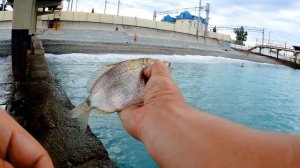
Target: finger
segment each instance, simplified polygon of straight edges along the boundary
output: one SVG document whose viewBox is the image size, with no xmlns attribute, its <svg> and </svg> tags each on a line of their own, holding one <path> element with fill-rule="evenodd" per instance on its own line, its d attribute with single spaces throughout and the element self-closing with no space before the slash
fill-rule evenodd
<svg viewBox="0 0 300 168">
<path fill-rule="evenodd" d="M 143 112 L 139 111 L 140 107 L 140 105 L 134 105 L 125 109 L 120 112 L 119 113 L 119 117 L 123 125 L 127 132 L 137 139 L 139 139 L 139 134 L 138 127 L 139 129 L 139 124 L 141 121 L 141 117 L 142 113 Z"/>
<path fill-rule="evenodd" d="M 13 166 L 9 163 L 1 159 L 0 160 L 0 168 L 13 168 Z"/>
<path fill-rule="evenodd" d="M 45 167 L 53 167 L 52 161 L 47 153 L 41 145 L 24 129 L 14 120 L 5 112 L 1 110 L 0 113 L 0 122 L 1 124 L 0 131 L 5 130 L 8 136 L 4 137 L 0 137 L 0 142 L 9 142 L 1 147 L 7 149 L 6 153 L 9 157 L 13 165 L 17 167 L 38 167 L 36 166 Z"/>
<path fill-rule="evenodd" d="M 120 118 L 122 122 L 125 121 L 130 120 L 131 116 L 132 114 L 133 116 L 134 111 L 135 111 L 140 108 L 140 105 L 134 105 L 130 106 L 124 109 L 120 112 L 118 113 Z"/>
<path fill-rule="evenodd" d="M 158 76 L 170 78 L 170 75 L 166 65 L 161 61 L 157 61 L 155 62 L 147 68 L 144 71 L 145 76 L 149 78 L 151 77 L 149 76 Z"/>
</svg>

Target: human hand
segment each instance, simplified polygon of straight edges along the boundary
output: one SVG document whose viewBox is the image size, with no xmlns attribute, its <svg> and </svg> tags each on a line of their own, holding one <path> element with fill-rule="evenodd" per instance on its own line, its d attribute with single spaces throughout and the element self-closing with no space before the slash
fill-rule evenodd
<svg viewBox="0 0 300 168">
<path fill-rule="evenodd" d="M 162 113 L 170 113 L 172 116 L 172 109 L 177 108 L 187 108 L 187 104 L 186 104 L 184 99 L 175 83 L 172 79 L 166 66 L 163 62 L 157 61 L 152 65 L 145 70 L 144 71 L 144 75 L 149 78 L 144 91 L 144 105 L 135 105 L 128 107 L 120 112 L 119 116 L 126 131 L 137 139 L 142 141 L 143 135 L 146 129 L 151 129 L 151 124 L 155 124 L 157 120 L 152 118 L 159 116 Z"/>
<path fill-rule="evenodd" d="M 0 109 L 0 167 L 7 168 L 17 167 L 28 168 L 26 167 L 45 168 L 45 167 L 49 168 L 53 167 L 52 161 L 47 153 L 43 147 L 24 129 L 15 121 L 4 111 Z"/>
</svg>

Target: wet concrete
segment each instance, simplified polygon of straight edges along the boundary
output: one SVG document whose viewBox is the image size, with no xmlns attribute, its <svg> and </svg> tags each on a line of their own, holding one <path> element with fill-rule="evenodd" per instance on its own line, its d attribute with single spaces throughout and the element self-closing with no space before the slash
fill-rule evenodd
<svg viewBox="0 0 300 168">
<path fill-rule="evenodd" d="M 2 106 L 4 107 L 7 103 L 11 95 L 12 90 L 12 86 L 11 65 L 11 57 L 5 56 L 1 57 L 0 58 L 0 106 Z"/>
<path fill-rule="evenodd" d="M 11 55 L 11 41 L 9 40 L 0 40 L 0 57 L 6 57 L 10 55 Z"/>
<path fill-rule="evenodd" d="M 69 100 L 61 86 L 56 82 L 48 67 L 44 57 L 44 55 L 29 55 L 28 74 L 28 78 L 26 82 L 22 83 L 14 83 L 12 96 L 7 106 L 7 111 L 27 130 L 44 146 L 50 155 L 54 163 L 55 167 L 116 167 L 110 159 L 107 152 L 101 143 L 88 127 L 87 133 L 81 133 L 80 129 L 76 120 L 69 118 L 68 111 L 74 107 Z"/>
</svg>

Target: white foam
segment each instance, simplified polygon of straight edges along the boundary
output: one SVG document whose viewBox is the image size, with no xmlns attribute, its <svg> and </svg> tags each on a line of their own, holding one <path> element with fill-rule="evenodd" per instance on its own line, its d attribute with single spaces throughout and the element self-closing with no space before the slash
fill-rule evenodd
<svg viewBox="0 0 300 168">
<path fill-rule="evenodd" d="M 51 59 L 52 62 L 62 62 L 66 59 L 68 63 L 73 62 L 74 64 L 92 62 L 119 62 L 125 60 L 139 58 L 153 58 L 171 62 L 190 63 L 210 64 L 225 63 L 236 63 L 249 62 L 250 64 L 250 61 L 241 60 L 237 59 L 226 58 L 221 56 L 212 56 L 190 55 L 158 55 L 130 54 L 87 54 L 74 53 L 70 54 L 65 54 L 61 55 L 47 54 L 46 55 L 47 58 Z"/>
<path fill-rule="evenodd" d="M 4 110 L 5 110 L 6 106 L 7 105 L 0 105 L 0 108 Z"/>
</svg>

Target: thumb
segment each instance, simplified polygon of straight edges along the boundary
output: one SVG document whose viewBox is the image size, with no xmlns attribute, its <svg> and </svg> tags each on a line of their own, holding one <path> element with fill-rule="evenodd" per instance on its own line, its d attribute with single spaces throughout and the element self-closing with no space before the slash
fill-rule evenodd
<svg viewBox="0 0 300 168">
<path fill-rule="evenodd" d="M 155 62 L 144 70 L 144 75 L 149 78 L 152 76 L 157 76 L 170 78 L 169 70 L 167 69 L 167 65 L 161 61 L 157 61 Z"/>
</svg>

